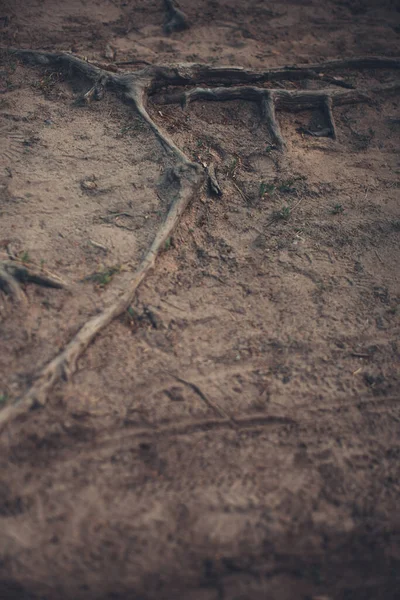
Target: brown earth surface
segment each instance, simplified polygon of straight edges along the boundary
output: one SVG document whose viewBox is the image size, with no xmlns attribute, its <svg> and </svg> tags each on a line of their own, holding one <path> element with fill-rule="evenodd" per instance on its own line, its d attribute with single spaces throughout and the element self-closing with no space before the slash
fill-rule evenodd
<svg viewBox="0 0 400 600">
<path fill-rule="evenodd" d="M 44 406 L 8 423 L 0 433 L 0 598 L 24 600 L 117 599 L 148 600 L 394 600 L 400 597 L 400 336 L 399 96 L 399 72 L 391 68 L 345 68 L 334 72 L 336 82 L 348 82 L 363 90 L 390 85 L 393 90 L 370 95 L 370 100 L 335 108 L 337 139 L 331 137 L 323 111 L 277 112 L 287 151 L 277 151 L 254 101 L 195 102 L 185 109 L 150 96 L 147 109 L 156 123 L 192 161 L 215 169 L 223 194 L 215 198 L 204 185 L 194 197 L 128 310 L 104 329 L 80 358 L 74 375 L 55 385 Z M 0 290 L 0 415 L 27 393 L 45 365 L 61 351 L 90 317 L 99 313 L 124 291 L 164 219 L 175 193 L 174 160 L 129 103 L 107 90 L 101 102 L 75 102 L 90 87 L 67 71 L 26 64 L 8 52 L 2 54 L 0 89 L 0 260 L 60 277 L 69 287 L 56 290 L 24 281 L 21 302 Z M 145 66 L 190 62 L 261 69 L 372 55 L 399 56 L 400 14 L 396 1 L 352 0 L 298 1 L 179 0 L 191 28 L 165 35 L 165 8 L 162 0 L 1 0 L 0 7 L 1 46 L 67 52 L 97 63 L 128 72 Z M 279 84 L 292 91 L 331 87 L 309 79 Z"/>
</svg>

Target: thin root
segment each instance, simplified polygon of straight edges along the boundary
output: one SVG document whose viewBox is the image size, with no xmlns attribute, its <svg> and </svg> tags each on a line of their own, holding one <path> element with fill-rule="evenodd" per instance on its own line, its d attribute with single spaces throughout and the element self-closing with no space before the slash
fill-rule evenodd
<svg viewBox="0 0 400 600">
<path fill-rule="evenodd" d="M 225 411 L 214 402 L 209 399 L 196 384 L 181 378 L 177 376 L 172 373 L 169 373 L 175 380 L 191 388 L 201 399 L 205 403 L 207 407 L 214 411 L 218 416 L 224 418 L 229 422 L 231 427 L 236 428 L 235 422 Z"/>
<path fill-rule="evenodd" d="M 14 299 L 18 303 L 26 303 L 27 299 L 18 282 L 7 270 L 4 265 L 5 264 L 0 264 L 0 287 L 3 291 Z"/>
</svg>

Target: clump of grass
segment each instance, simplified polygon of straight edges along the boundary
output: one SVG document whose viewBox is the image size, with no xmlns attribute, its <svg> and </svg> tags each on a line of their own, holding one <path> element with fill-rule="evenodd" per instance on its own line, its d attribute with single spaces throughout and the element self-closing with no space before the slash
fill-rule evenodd
<svg viewBox="0 0 400 600">
<path fill-rule="evenodd" d="M 335 215 L 342 214 L 343 214 L 345 210 L 343 206 L 340 204 L 335 204 L 331 210 L 331 214 Z"/>
<path fill-rule="evenodd" d="M 25 263 L 23 264 L 30 262 L 31 260 L 28 250 L 27 252 L 26 250 L 21 253 L 20 258 L 21 262 Z"/>
<path fill-rule="evenodd" d="M 290 194 L 296 192 L 296 182 L 306 181 L 306 177 L 303 175 L 297 175 L 299 176 L 294 176 L 290 178 L 279 181 L 280 180 L 275 181 L 274 189 L 276 189 L 279 193 L 284 194 Z"/>
<path fill-rule="evenodd" d="M 260 185 L 259 190 L 259 194 L 260 198 L 262 198 L 266 195 L 271 195 L 274 193 L 275 189 L 275 185 L 270 183 L 261 182 Z"/>
<path fill-rule="evenodd" d="M 292 193 L 296 190 L 295 189 L 294 185 L 295 181 L 294 179 L 289 179 L 283 181 L 279 183 L 278 187 L 278 191 L 281 193 Z"/>
<path fill-rule="evenodd" d="M 236 156 L 231 162 L 228 168 L 228 173 L 232 178 L 235 173 L 235 171 L 238 165 L 238 160 Z"/>
<path fill-rule="evenodd" d="M 84 278 L 84 281 L 89 281 L 93 282 L 101 287 L 104 287 L 110 283 L 113 277 L 117 273 L 121 271 L 120 266 L 114 266 L 112 267 L 106 268 L 101 271 L 96 272 Z"/>
<path fill-rule="evenodd" d="M 281 220 L 288 221 L 291 215 L 291 210 L 290 206 L 286 205 L 287 206 L 283 206 L 280 210 L 275 212 L 273 217 L 277 220 Z"/>
<path fill-rule="evenodd" d="M 6 393 L 0 393 L 0 407 L 4 406 L 7 402 L 9 398 L 8 394 Z"/>
</svg>

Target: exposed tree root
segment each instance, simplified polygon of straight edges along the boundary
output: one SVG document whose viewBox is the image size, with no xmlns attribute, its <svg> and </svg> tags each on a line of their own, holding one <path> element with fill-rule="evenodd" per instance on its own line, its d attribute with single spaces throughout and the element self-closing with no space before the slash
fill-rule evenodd
<svg viewBox="0 0 400 600">
<path fill-rule="evenodd" d="M 210 164 L 207 169 L 208 174 L 208 178 L 209 190 L 212 196 L 213 195 L 214 195 L 218 197 L 222 196 L 222 191 L 219 185 L 216 174 L 215 167 L 213 164 Z"/>
<path fill-rule="evenodd" d="M 53 275 L 47 274 L 32 265 L 27 265 L 21 262 L 11 260 L 0 262 L 0 289 L 11 296 L 16 302 L 26 302 L 26 297 L 20 286 L 20 283 L 34 283 L 41 286 L 56 288 L 65 288 L 66 284 L 60 279 Z"/>
<path fill-rule="evenodd" d="M 177 8 L 176 1 L 174 0 L 164 0 L 165 5 L 167 13 L 167 20 L 164 26 L 165 33 L 169 34 L 174 32 L 178 32 L 188 28 L 189 24 L 186 16 L 181 10 Z"/>
<path fill-rule="evenodd" d="M 6 294 L 10 295 L 13 299 L 19 303 L 26 302 L 26 297 L 19 284 L 15 277 L 9 273 L 4 263 L 0 263 L 0 287 Z"/>
<path fill-rule="evenodd" d="M 354 69 L 358 70 L 367 68 L 376 69 L 400 69 L 400 59 L 380 57 L 362 57 L 348 60 L 328 61 L 323 63 L 304 66 L 284 67 L 278 67 L 265 70 L 255 70 L 234 66 L 212 66 L 193 63 L 170 66 L 153 66 L 145 68 L 142 72 L 152 79 L 152 84 L 148 92 L 152 93 L 167 86 L 187 86 L 204 84 L 229 86 L 243 84 L 250 84 L 270 82 L 297 81 L 309 79 L 316 79 L 325 82 L 326 72 L 347 69 Z M 352 87 L 342 79 L 329 77 L 328 81 L 339 87 Z"/>
<path fill-rule="evenodd" d="M 156 98 L 156 102 L 162 104 L 179 103 L 184 107 L 195 101 L 212 101 L 245 100 L 257 102 L 260 106 L 262 119 L 265 123 L 271 136 L 272 143 L 280 150 L 285 150 L 285 145 L 276 116 L 276 110 L 297 111 L 321 108 L 325 114 L 332 138 L 336 138 L 336 129 L 332 110 L 334 106 L 367 102 L 371 100 L 371 94 L 397 90 L 400 86 L 380 86 L 372 89 L 367 92 L 361 92 L 357 90 L 349 90 L 345 91 L 333 89 L 315 90 L 286 90 L 269 88 L 265 89 L 251 86 L 207 88 L 194 88 L 179 94 L 161 95 Z"/>
<path fill-rule="evenodd" d="M 270 134 L 272 143 L 280 150 L 285 150 L 285 143 L 283 137 L 281 133 L 280 127 L 276 117 L 274 99 L 271 93 L 266 93 L 261 96 L 261 112 L 262 118 L 267 125 L 269 133 Z"/>
<path fill-rule="evenodd" d="M 153 268 L 157 258 L 180 219 L 189 202 L 205 181 L 206 171 L 199 165 L 191 161 L 165 132 L 161 130 L 148 113 L 146 106 L 148 96 L 156 94 L 154 101 L 164 103 L 179 102 L 185 105 L 197 100 L 212 100 L 217 101 L 239 99 L 254 101 L 260 105 L 261 117 L 267 128 L 273 143 L 279 150 L 284 150 L 285 145 L 276 116 L 276 110 L 299 110 L 320 108 L 325 112 L 331 135 L 337 137 L 332 108 L 344 104 L 352 104 L 370 100 L 370 93 L 380 93 L 395 90 L 398 86 L 382 87 L 366 91 L 354 90 L 349 83 L 326 74 L 339 69 L 385 68 L 398 69 L 400 64 L 398 59 L 375 57 L 365 57 L 301 67 L 268 69 L 263 71 L 248 70 L 238 67 L 217 67 L 195 64 L 179 64 L 175 66 L 148 66 L 133 73 L 112 73 L 67 53 L 50 53 L 27 50 L 8 50 L 13 54 L 31 64 L 49 65 L 82 75 L 93 84 L 83 97 L 85 102 L 100 97 L 106 89 L 116 90 L 124 95 L 133 105 L 136 111 L 150 127 L 163 147 L 175 158 L 174 176 L 179 185 L 179 191 L 170 206 L 168 213 L 149 250 L 122 295 L 101 313 L 89 319 L 61 353 L 52 360 L 42 371 L 27 394 L 0 412 L 0 430 L 13 419 L 33 408 L 45 404 L 50 391 L 58 380 L 71 376 L 76 369 L 77 361 L 98 333 L 129 307 L 140 284 Z M 327 82 L 335 86 L 319 90 L 287 90 L 276 87 L 257 87 L 253 84 L 311 79 Z M 0 281 L 19 300 L 20 291 L 15 280 L 15 271 L 11 273 L 4 265 L 0 265 Z M 221 191 L 213 167 L 208 166 L 208 183 L 215 194 L 220 195 Z M 181 18 L 174 2 L 170 0 L 166 5 L 172 20 Z M 171 86 L 195 86 L 175 94 L 170 92 Z M 212 85 L 220 87 L 198 87 L 204 85 Z"/>
</svg>

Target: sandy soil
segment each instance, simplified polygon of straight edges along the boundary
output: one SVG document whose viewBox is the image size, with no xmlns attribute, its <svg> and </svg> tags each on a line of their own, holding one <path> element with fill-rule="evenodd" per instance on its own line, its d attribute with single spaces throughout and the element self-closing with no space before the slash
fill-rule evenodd
<svg viewBox="0 0 400 600">
<path fill-rule="evenodd" d="M 393 600 L 400 596 L 399 430 L 400 414 L 399 333 L 400 329 L 399 100 L 397 93 L 384 93 L 366 103 L 335 108 L 338 140 L 304 134 L 324 125 L 318 112 L 278 113 L 288 150 L 283 154 L 273 150 L 253 102 L 193 103 L 188 110 L 151 101 L 148 109 L 154 119 L 195 162 L 215 164 L 223 195 L 215 199 L 204 188 L 191 204 L 151 276 L 142 285 L 130 310 L 106 329 L 82 357 L 74 377 L 57 385 L 47 405 L 10 424 L 0 435 L 0 597 L 6 599 L 259 600 Z M 120 295 L 160 226 L 168 208 L 163 192 L 171 158 L 129 105 L 113 94 L 83 107 L 74 102 L 87 85 L 62 73 L 25 65 L 5 53 L 0 70 L 0 259 L 16 256 L 21 262 L 58 275 L 70 285 L 67 291 L 24 284 L 27 303 L 18 305 L 0 290 L 0 401 L 5 408 L 27 391 L 42 367 L 65 346 L 86 320 Z M 395 1 L 300 0 L 294 1 L 180 0 L 192 27 L 167 37 L 163 32 L 165 13 L 161 0 L 4 0 L 0 5 L 1 46 L 65 51 L 102 62 L 138 61 L 125 69 L 186 61 L 263 68 L 363 55 L 399 55 L 400 16 Z M 362 89 L 399 82 L 396 70 L 343 70 L 339 75 Z"/>
</svg>

